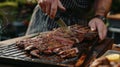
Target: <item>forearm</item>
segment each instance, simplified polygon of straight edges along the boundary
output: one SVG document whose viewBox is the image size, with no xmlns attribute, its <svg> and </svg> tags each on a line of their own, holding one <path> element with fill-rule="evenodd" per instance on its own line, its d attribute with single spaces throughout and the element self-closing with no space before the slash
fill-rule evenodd
<svg viewBox="0 0 120 67">
<path fill-rule="evenodd" d="M 110 9 L 112 2 L 112 0 L 96 0 L 95 3 L 94 7 L 95 5 L 95 15 L 106 16 Z"/>
</svg>

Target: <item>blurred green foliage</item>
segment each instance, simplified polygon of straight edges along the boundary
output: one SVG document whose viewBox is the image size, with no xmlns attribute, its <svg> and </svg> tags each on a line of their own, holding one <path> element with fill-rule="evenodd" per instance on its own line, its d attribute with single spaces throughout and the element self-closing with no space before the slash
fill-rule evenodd
<svg viewBox="0 0 120 67">
<path fill-rule="evenodd" d="M 0 0 L 0 41 L 3 40 L 9 39 L 15 37 L 19 36 L 24 35 L 25 32 L 29 23 L 29 21 L 33 12 L 33 10 L 36 5 L 36 1 L 34 0 Z"/>
<path fill-rule="evenodd" d="M 36 1 L 34 0 L 0 0 L 0 10 L 4 11 L 6 17 L 8 18 L 9 22 L 12 22 L 16 20 L 20 20 L 20 21 L 24 19 L 25 19 L 29 20 L 31 16 L 33 8 L 34 8 L 34 5 L 36 5 Z M 23 16 L 24 16 L 24 17 L 23 18 Z"/>
<path fill-rule="evenodd" d="M 18 3 L 23 3 L 23 4 L 27 2 L 33 3 L 37 3 L 36 2 L 35 0 L 0 0 L 0 7 L 10 6 L 14 7 L 18 7 Z"/>
</svg>

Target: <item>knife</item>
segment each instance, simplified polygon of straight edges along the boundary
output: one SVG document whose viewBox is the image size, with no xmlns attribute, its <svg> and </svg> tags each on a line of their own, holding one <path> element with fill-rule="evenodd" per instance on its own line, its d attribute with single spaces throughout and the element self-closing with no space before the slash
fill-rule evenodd
<svg viewBox="0 0 120 67">
<path fill-rule="evenodd" d="M 61 18 L 57 17 L 55 17 L 55 20 L 57 24 L 61 27 L 65 29 L 67 29 L 67 25 L 65 23 Z"/>
<path fill-rule="evenodd" d="M 61 19 L 63 18 L 55 17 L 55 20 L 58 25 L 65 31 L 68 33 L 71 33 L 72 35 L 72 32 L 68 27 L 64 21 Z"/>
</svg>

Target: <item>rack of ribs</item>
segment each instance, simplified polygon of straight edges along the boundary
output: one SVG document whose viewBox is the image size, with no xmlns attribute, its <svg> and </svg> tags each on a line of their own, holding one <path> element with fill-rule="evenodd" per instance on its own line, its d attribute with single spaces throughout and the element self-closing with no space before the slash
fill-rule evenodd
<svg viewBox="0 0 120 67">
<path fill-rule="evenodd" d="M 16 45 L 20 48 L 24 49 L 26 51 L 30 51 L 30 55 L 35 56 L 39 58 L 40 57 L 40 53 L 47 55 L 49 55 L 56 54 L 56 55 L 61 57 L 62 58 L 68 58 L 75 57 L 79 51 L 77 46 L 76 48 L 75 46 L 77 45 L 75 44 L 82 43 L 84 41 L 93 41 L 97 36 L 97 32 L 93 31 L 91 31 L 89 27 L 87 27 L 75 24 L 75 25 L 68 26 L 68 29 L 73 32 L 69 33 L 64 30 L 60 27 L 52 30 L 52 31 L 47 32 L 43 34 L 41 34 L 32 38 L 29 38 L 19 41 L 16 42 Z"/>
</svg>

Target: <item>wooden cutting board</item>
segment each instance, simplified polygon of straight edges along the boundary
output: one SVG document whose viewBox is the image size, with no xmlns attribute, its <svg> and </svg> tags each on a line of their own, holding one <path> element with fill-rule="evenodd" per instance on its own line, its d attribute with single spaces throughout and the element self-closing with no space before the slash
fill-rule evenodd
<svg viewBox="0 0 120 67">
<path fill-rule="evenodd" d="M 95 49 L 97 51 L 98 55 L 97 57 L 99 57 L 103 55 L 106 51 L 112 49 L 112 45 L 114 44 L 114 40 L 109 38 L 106 38 L 104 41 L 99 44 L 98 43 L 98 47 L 97 45 Z"/>
<path fill-rule="evenodd" d="M 95 60 L 97 58 L 101 56 L 108 50 L 112 49 L 112 46 L 114 42 L 113 39 L 107 38 L 105 40 L 100 43 L 95 47 L 93 55 L 92 55 L 90 59 L 89 57 L 89 60 L 85 62 L 84 66 L 85 64 L 85 67 L 86 67 L 90 66 L 88 65 L 92 63 L 91 62 Z"/>
</svg>

